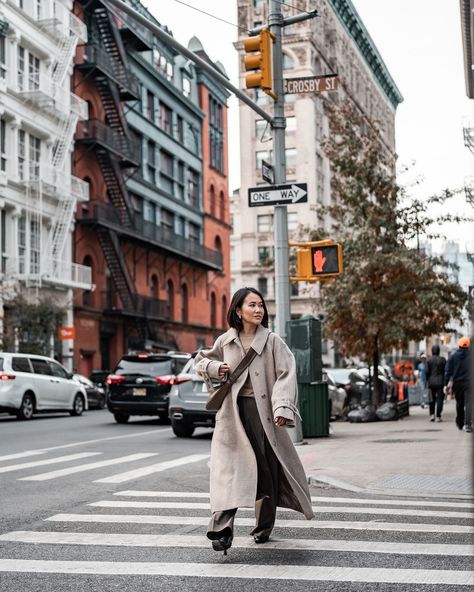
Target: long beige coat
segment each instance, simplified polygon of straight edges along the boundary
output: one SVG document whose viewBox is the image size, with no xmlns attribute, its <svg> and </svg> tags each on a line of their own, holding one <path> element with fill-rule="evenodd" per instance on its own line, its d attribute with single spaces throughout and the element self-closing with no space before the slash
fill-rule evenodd
<svg viewBox="0 0 474 592">
<path fill-rule="evenodd" d="M 237 396 L 249 373 L 260 418 L 266 435 L 280 463 L 282 470 L 277 505 L 303 513 L 308 520 L 314 517 L 304 470 L 286 428 L 277 426 L 273 421 L 278 415 L 288 419 L 291 424 L 297 411 L 296 403 L 297 395 L 296 370 L 294 357 L 282 338 L 259 325 L 252 346 L 257 354 L 247 370 L 243 372 L 226 397 L 222 406 L 216 415 L 216 423 L 211 446 L 210 493 L 212 512 L 241 507 L 254 507 L 257 488 L 257 465 L 254 453 L 240 419 Z M 233 372 L 245 354 L 235 328 L 218 337 L 212 349 L 201 351 L 196 357 L 194 367 L 205 380 L 218 379 L 218 370 L 221 363 L 225 361 Z"/>
</svg>

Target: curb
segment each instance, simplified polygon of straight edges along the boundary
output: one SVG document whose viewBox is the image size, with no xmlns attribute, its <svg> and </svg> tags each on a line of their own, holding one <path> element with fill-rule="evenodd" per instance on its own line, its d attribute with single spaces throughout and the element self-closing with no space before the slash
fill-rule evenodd
<svg viewBox="0 0 474 592">
<path fill-rule="evenodd" d="M 307 484 L 319 487 L 323 485 L 355 493 L 359 493 L 376 495 L 408 497 L 423 498 L 439 498 L 454 499 L 466 501 L 474 501 L 474 494 L 446 492 L 442 492 L 434 493 L 426 491 L 424 492 L 417 490 L 380 489 L 374 488 L 365 488 L 327 476 L 322 475 L 317 477 L 309 476 Z"/>
</svg>

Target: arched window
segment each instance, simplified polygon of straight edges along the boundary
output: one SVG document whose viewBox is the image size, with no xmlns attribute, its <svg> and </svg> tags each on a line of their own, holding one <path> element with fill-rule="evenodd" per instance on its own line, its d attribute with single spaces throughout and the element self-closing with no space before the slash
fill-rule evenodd
<svg viewBox="0 0 474 592">
<path fill-rule="evenodd" d="M 295 66 L 293 58 L 286 53 L 284 53 L 283 56 L 283 70 L 290 70 L 294 69 Z"/>
<path fill-rule="evenodd" d="M 184 323 L 188 322 L 188 289 L 186 284 L 182 284 L 181 291 L 181 318 L 183 323 Z"/>
<path fill-rule="evenodd" d="M 150 279 L 150 296 L 154 298 L 158 299 L 159 291 L 159 285 L 158 278 L 156 274 L 153 274 Z"/>
<path fill-rule="evenodd" d="M 212 328 L 216 328 L 217 322 L 216 297 L 214 292 L 211 293 L 210 304 L 210 324 Z"/>
<path fill-rule="evenodd" d="M 221 325 L 224 329 L 226 327 L 227 321 L 227 299 L 225 295 L 222 298 Z"/>
<path fill-rule="evenodd" d="M 221 238 L 218 236 L 215 237 L 214 246 L 215 250 L 221 253 L 222 255 L 222 251 L 223 251 Z"/>
<path fill-rule="evenodd" d="M 210 188 L 210 214 L 213 216 L 217 215 L 216 214 L 216 201 L 215 190 L 213 185 L 211 185 Z"/>
<path fill-rule="evenodd" d="M 174 319 L 174 286 L 172 281 L 171 279 L 167 281 L 166 288 L 166 293 L 168 308 L 170 321 Z"/>
<path fill-rule="evenodd" d="M 225 217 L 225 198 L 224 193 L 222 190 L 219 195 L 219 208 L 220 210 L 219 215 L 221 220 L 223 220 Z"/>
<path fill-rule="evenodd" d="M 93 292 L 90 290 L 83 290 L 83 305 L 88 306 L 93 306 Z M 91 280 L 93 284 L 93 264 L 92 259 L 90 255 L 86 255 L 83 260 L 82 265 L 91 268 Z"/>
</svg>

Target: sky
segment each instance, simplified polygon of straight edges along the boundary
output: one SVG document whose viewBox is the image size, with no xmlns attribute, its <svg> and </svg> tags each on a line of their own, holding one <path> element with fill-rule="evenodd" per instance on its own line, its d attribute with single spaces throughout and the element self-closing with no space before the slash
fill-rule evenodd
<svg viewBox="0 0 474 592">
<path fill-rule="evenodd" d="M 352 0 L 404 99 L 396 113 L 396 145 L 399 165 L 410 165 L 410 171 L 399 178 L 399 182 L 412 187 L 411 191 L 420 198 L 446 189 L 462 188 L 467 177 L 474 176 L 474 156 L 463 145 L 463 125 L 470 121 L 474 124 L 474 102 L 466 97 L 463 64 L 459 2 L 451 0 L 400 0 L 390 2 L 377 0 Z M 175 38 L 185 45 L 194 34 L 199 38 L 211 59 L 222 62 L 232 82 L 237 85 L 238 77 L 238 58 L 233 43 L 237 37 L 237 27 L 216 20 L 189 8 L 177 0 L 142 0 L 159 21 L 171 29 Z M 236 98 L 229 101 L 229 133 L 230 191 L 239 187 L 238 105 Z M 182 1 L 237 25 L 237 2 L 233 0 L 184 0 Z M 474 251 L 474 223 L 468 223 L 461 226 L 444 227 L 448 239 L 456 239 Z M 474 216 L 474 208 L 467 204 L 463 193 L 453 201 L 449 210 Z M 423 182 L 414 185 L 415 179 Z"/>
</svg>

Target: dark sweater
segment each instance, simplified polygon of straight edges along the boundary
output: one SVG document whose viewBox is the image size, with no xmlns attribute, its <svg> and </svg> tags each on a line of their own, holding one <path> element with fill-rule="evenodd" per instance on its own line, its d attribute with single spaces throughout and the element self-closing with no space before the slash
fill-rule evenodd
<svg viewBox="0 0 474 592">
<path fill-rule="evenodd" d="M 444 378 L 445 385 L 447 385 L 450 379 L 452 379 L 453 383 L 467 383 L 469 380 L 469 348 L 459 348 L 450 356 L 446 364 Z"/>
<path fill-rule="evenodd" d="M 442 387 L 444 383 L 444 377 L 446 361 L 444 357 L 438 355 L 434 355 L 429 358 L 427 364 L 426 371 L 426 375 L 427 383 L 429 387 Z"/>
</svg>

